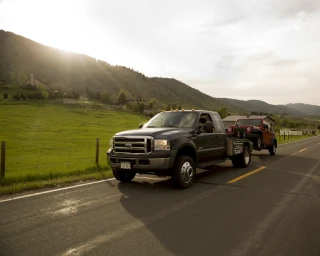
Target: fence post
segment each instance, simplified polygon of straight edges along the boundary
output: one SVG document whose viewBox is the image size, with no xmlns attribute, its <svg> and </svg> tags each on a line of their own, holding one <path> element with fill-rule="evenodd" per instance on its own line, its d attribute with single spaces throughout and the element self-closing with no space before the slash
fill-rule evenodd
<svg viewBox="0 0 320 256">
<path fill-rule="evenodd" d="M 3 178 L 5 177 L 5 162 L 6 158 L 5 160 L 6 156 L 6 143 L 7 142 L 3 141 L 1 143 L 1 170 L 0 177 Z"/>
<path fill-rule="evenodd" d="M 96 141 L 96 165 L 100 164 L 99 163 L 99 138 L 97 138 Z"/>
</svg>

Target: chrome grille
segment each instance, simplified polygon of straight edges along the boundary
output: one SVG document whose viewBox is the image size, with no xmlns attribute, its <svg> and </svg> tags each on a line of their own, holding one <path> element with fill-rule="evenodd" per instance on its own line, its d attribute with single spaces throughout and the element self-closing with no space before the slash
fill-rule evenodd
<svg viewBox="0 0 320 256">
<path fill-rule="evenodd" d="M 147 154 L 151 153 L 153 146 L 153 139 L 152 137 L 144 136 L 127 136 L 123 137 L 114 137 L 114 152 L 120 154 Z"/>
</svg>

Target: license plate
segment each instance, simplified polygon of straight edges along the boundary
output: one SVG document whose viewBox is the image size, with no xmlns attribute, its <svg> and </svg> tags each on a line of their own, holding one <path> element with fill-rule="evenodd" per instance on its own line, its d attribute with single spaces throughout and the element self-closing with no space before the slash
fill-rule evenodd
<svg viewBox="0 0 320 256">
<path fill-rule="evenodd" d="M 121 162 L 120 164 L 120 168 L 123 169 L 131 169 L 131 163 L 129 162 Z"/>
</svg>

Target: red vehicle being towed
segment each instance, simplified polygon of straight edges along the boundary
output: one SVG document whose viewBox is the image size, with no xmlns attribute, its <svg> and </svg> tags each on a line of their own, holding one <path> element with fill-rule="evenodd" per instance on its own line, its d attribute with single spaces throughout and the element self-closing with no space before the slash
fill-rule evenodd
<svg viewBox="0 0 320 256">
<path fill-rule="evenodd" d="M 240 137 L 244 138 L 245 137 L 254 143 L 253 144 L 254 150 L 268 149 L 271 155 L 275 155 L 277 146 L 277 140 L 274 131 L 274 127 L 275 121 L 271 117 L 267 116 L 257 116 L 253 117 L 246 117 L 238 119 L 234 125 L 227 127 L 226 131 L 227 135 L 232 136 Z"/>
</svg>

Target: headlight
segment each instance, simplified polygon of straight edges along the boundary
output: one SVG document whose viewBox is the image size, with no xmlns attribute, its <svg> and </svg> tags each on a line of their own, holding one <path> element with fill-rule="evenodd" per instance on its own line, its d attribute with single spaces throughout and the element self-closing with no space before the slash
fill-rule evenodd
<svg viewBox="0 0 320 256">
<path fill-rule="evenodd" d="M 154 149 L 155 151 L 160 150 L 170 150 L 170 145 L 168 141 L 166 140 L 154 140 Z"/>
<path fill-rule="evenodd" d="M 110 148 L 113 149 L 114 147 L 114 141 L 112 137 L 110 140 Z"/>
</svg>

